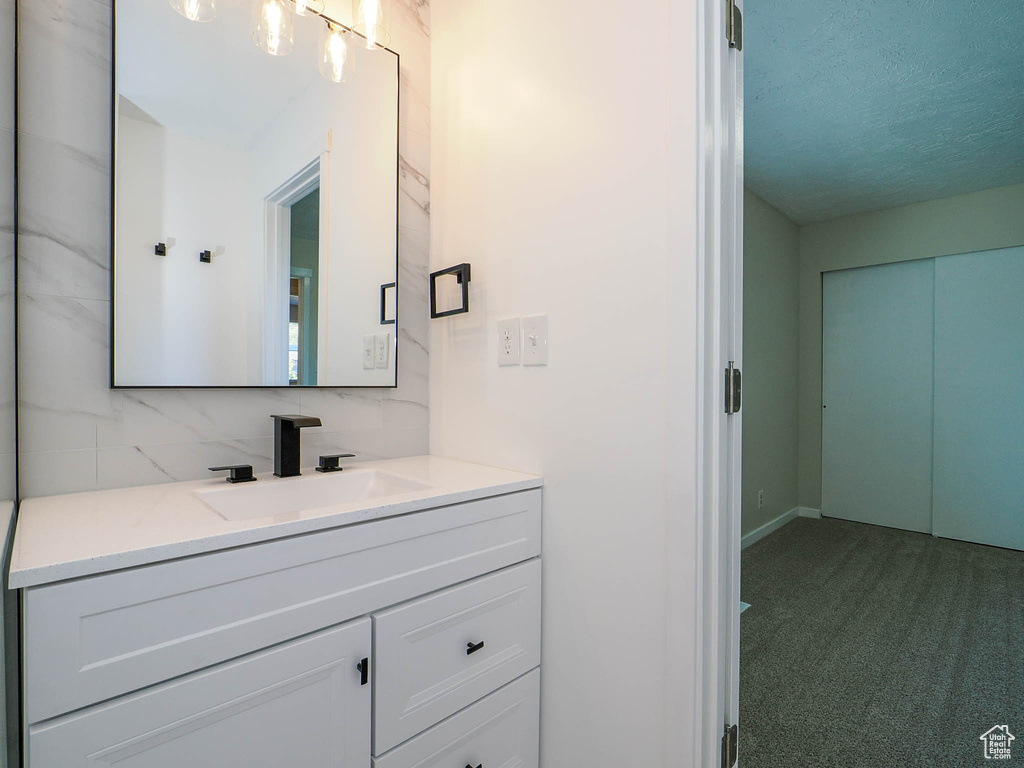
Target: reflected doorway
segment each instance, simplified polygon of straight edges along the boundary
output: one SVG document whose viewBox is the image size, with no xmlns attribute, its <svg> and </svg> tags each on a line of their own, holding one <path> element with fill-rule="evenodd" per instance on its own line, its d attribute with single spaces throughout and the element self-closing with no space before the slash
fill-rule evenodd
<svg viewBox="0 0 1024 768">
<path fill-rule="evenodd" d="M 317 353 L 319 302 L 319 228 L 320 191 L 317 187 L 291 205 L 290 226 L 290 243 L 288 353 L 288 384 L 294 386 L 317 385 Z"/>
</svg>

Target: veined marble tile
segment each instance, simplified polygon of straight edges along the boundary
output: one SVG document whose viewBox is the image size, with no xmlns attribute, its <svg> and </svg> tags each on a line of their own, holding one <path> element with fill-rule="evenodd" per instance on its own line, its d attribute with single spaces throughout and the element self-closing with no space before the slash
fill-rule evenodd
<svg viewBox="0 0 1024 768">
<path fill-rule="evenodd" d="M 216 476 L 209 471 L 209 467 L 236 464 L 251 464 L 258 474 L 273 471 L 273 438 L 255 438 L 255 439 L 121 447 L 98 450 L 97 469 L 98 486 L 103 489 L 201 479 Z"/>
<path fill-rule="evenodd" d="M 99 446 L 116 445 L 127 446 L 220 441 L 273 436 L 272 414 L 297 412 L 299 405 L 299 394 L 293 390 L 271 389 L 247 390 L 173 390 L 123 390 L 122 423 L 121 433 L 116 439 Z"/>
<path fill-rule="evenodd" d="M 403 257 L 400 264 L 399 377 L 399 388 L 383 392 L 383 429 L 401 429 L 427 426 L 429 422 L 429 359 L 428 350 L 429 328 L 428 284 L 429 276 L 429 234 L 403 228 L 400 232 L 400 247 Z"/>
<path fill-rule="evenodd" d="M 404 25 L 414 30 L 423 37 L 429 39 L 430 33 L 430 9 L 429 0 L 392 0 L 392 28 L 399 24 Z"/>
<path fill-rule="evenodd" d="M 20 489 L 22 498 L 29 498 L 96 490 L 96 464 L 97 450 L 82 450 L 35 452 L 24 452 L 20 454 Z"/>
<path fill-rule="evenodd" d="M 428 137 L 408 129 L 401 129 L 400 134 L 400 185 L 399 218 L 400 226 L 422 232 L 430 232 L 430 186 L 429 182 L 430 164 L 430 141 Z"/>
<path fill-rule="evenodd" d="M 0 231 L 0 294 L 9 294 L 13 293 L 13 287 L 14 278 L 13 274 L 14 260 L 14 237 L 13 233 Z M 4 322 L 0 319 L 0 323 Z"/>
<path fill-rule="evenodd" d="M 120 417 L 117 405 L 117 394 L 109 390 L 109 302 L 62 297 L 22 294 L 20 301 L 20 387 L 21 450 L 33 452 L 78 449 L 96 449 L 97 432 L 101 425 L 108 427 Z"/>
<path fill-rule="evenodd" d="M 16 455 L 12 453 L 0 454 L 0 500 L 6 501 L 13 500 L 16 495 Z"/>
<path fill-rule="evenodd" d="M 15 377 L 14 302 L 12 293 L 0 293 L 0 454 L 13 453 L 17 450 L 15 423 Z M 0 499 L 6 498 L 0 495 Z"/>
<path fill-rule="evenodd" d="M 3 54 L 0 60 L 0 129 L 13 130 L 15 121 L 14 117 L 15 101 L 14 95 L 15 39 L 15 0 L 0 0 L 0 50 Z"/>
<path fill-rule="evenodd" d="M 19 281 L 21 290 L 28 293 L 102 300 L 109 300 L 110 230 L 110 157 L 107 153 L 88 154 L 61 143 L 22 134 L 20 148 L 19 216 Z"/>
<path fill-rule="evenodd" d="M 302 447 L 303 465 L 308 466 L 316 465 L 318 455 L 346 452 L 355 454 L 355 461 L 422 455 L 429 453 L 429 429 L 425 428 L 335 432 L 316 432 L 312 430 L 304 434 Z"/>
<path fill-rule="evenodd" d="M 425 136 L 430 136 L 430 51 L 429 40 L 401 25 L 397 24 L 392 27 L 393 46 L 400 54 L 399 86 L 400 90 L 400 127 L 415 131 Z"/>
<path fill-rule="evenodd" d="M 299 412 L 304 415 L 320 417 L 323 427 L 306 430 L 303 434 L 303 438 L 315 432 L 330 432 L 380 429 L 382 422 L 381 389 L 303 389 L 299 391 L 300 403 Z"/>
<path fill-rule="evenodd" d="M 112 89 L 111 64 L 111 3 L 92 0 L 21 0 L 19 7 L 20 44 L 19 49 L 19 89 L 20 131 L 65 143 L 89 154 L 95 155 L 110 150 Z"/>
<path fill-rule="evenodd" d="M 400 382 L 397 390 L 204 391 L 198 390 L 109 390 L 109 209 L 111 66 L 110 0 L 21 0 L 21 114 L 23 177 L 22 434 L 24 495 L 37 495 L 205 477 L 209 465 L 234 461 L 253 463 L 260 472 L 272 468 L 271 413 L 282 410 L 321 416 L 325 426 L 302 433 L 307 465 L 314 463 L 319 452 L 349 449 L 367 459 L 415 455 L 428 451 L 427 275 L 429 256 L 429 65 L 429 4 L 424 0 L 394 0 L 392 30 L 401 56 L 401 270 Z"/>
<path fill-rule="evenodd" d="M 0 231 L 13 233 L 14 207 L 14 172 L 15 134 L 13 130 L 0 125 Z"/>
</svg>

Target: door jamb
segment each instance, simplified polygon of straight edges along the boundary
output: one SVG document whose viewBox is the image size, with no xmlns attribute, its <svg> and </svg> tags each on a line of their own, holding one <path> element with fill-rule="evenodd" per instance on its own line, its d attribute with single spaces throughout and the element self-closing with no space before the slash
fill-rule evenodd
<svg viewBox="0 0 1024 768">
<path fill-rule="evenodd" d="M 724 370 L 731 359 L 742 368 L 743 81 L 742 54 L 729 49 L 725 35 L 725 3 L 720 0 L 700 0 L 697 12 L 697 284 L 696 503 L 696 586 L 694 618 L 695 666 L 693 673 L 695 725 L 693 765 L 709 768 L 720 766 L 723 726 L 739 722 L 739 612 L 741 415 L 724 416 Z"/>
</svg>

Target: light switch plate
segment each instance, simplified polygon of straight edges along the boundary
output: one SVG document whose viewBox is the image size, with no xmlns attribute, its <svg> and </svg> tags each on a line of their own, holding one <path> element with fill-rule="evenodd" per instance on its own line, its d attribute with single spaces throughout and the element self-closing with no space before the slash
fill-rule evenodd
<svg viewBox="0 0 1024 768">
<path fill-rule="evenodd" d="M 376 368 L 385 369 L 389 367 L 390 334 L 376 334 L 376 354 L 375 356 Z"/>
<path fill-rule="evenodd" d="M 517 317 L 499 320 L 497 324 L 498 350 L 498 366 L 520 366 L 521 356 L 520 333 L 520 319 Z"/>
<path fill-rule="evenodd" d="M 375 336 L 371 335 L 364 336 L 362 358 L 364 369 L 375 369 Z"/>
<path fill-rule="evenodd" d="M 539 315 L 522 318 L 523 334 L 523 366 L 546 366 L 548 359 L 548 338 L 547 315 Z"/>
</svg>

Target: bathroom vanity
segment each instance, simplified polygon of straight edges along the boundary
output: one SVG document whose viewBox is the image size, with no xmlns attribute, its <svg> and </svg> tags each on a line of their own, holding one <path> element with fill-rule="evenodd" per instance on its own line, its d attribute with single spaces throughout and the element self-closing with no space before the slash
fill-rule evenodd
<svg viewBox="0 0 1024 768">
<path fill-rule="evenodd" d="M 381 768 L 536 766 L 538 761 L 541 570 L 541 480 L 535 477 L 431 456 L 354 465 L 337 475 L 306 472 L 299 478 L 259 477 L 259 482 L 235 486 L 212 480 L 32 499 L 22 502 L 9 585 L 23 590 L 23 708 L 26 767 L 73 768 L 114 764 L 134 768 L 226 767 Z"/>
</svg>

